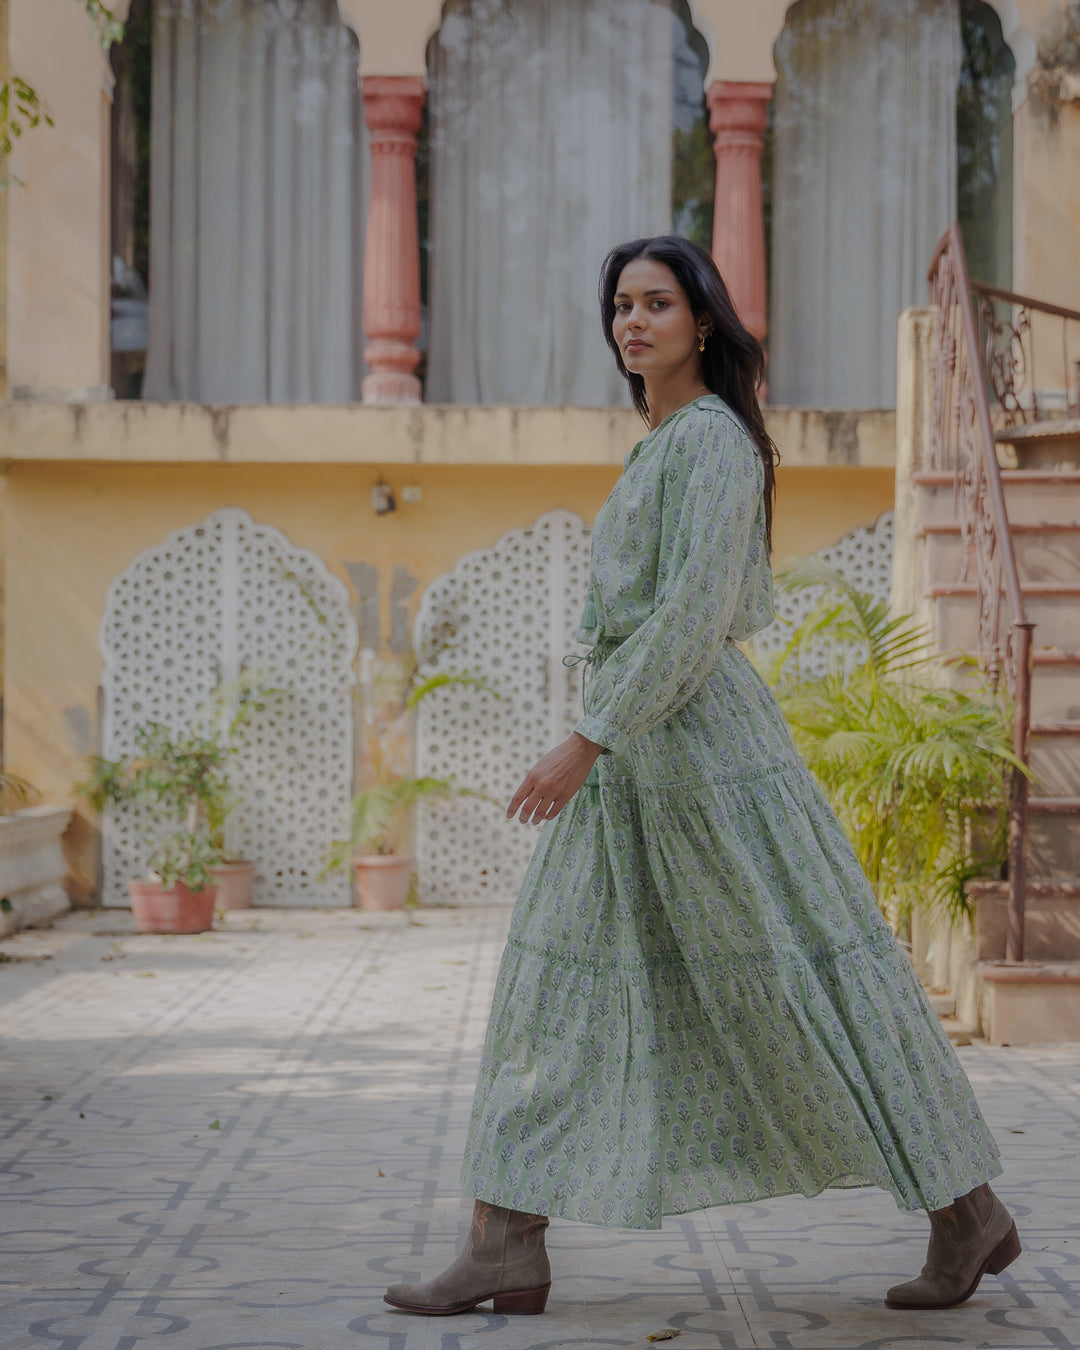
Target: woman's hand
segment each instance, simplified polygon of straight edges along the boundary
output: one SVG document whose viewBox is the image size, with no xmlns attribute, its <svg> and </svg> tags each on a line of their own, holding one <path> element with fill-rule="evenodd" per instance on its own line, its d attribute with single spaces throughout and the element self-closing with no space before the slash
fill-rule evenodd
<svg viewBox="0 0 1080 1350">
<path fill-rule="evenodd" d="M 511 818 L 520 810 L 520 822 L 538 824 L 555 817 L 582 785 L 587 777 L 597 757 L 604 751 L 603 747 L 574 732 L 561 744 L 541 758 L 521 783 L 507 809 L 507 817 Z"/>
</svg>

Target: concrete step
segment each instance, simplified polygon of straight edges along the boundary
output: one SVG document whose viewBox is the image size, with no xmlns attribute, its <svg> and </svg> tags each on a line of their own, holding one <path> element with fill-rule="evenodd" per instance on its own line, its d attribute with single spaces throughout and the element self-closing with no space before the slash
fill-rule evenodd
<svg viewBox="0 0 1080 1350">
<path fill-rule="evenodd" d="M 985 1034 L 992 1045 L 1015 1045 L 1080 1041 L 1080 962 L 1060 961 L 1029 961 L 1013 964 L 1002 962 L 979 962 L 975 967 L 979 985 L 980 1019 Z"/>
<path fill-rule="evenodd" d="M 1080 521 L 1073 523 L 1010 525 L 1020 581 L 1080 582 Z M 954 520 L 924 526 L 920 532 L 925 540 L 925 578 L 928 585 L 960 580 L 963 562 L 960 527 Z M 969 574 L 973 576 L 974 558 L 969 563 Z"/>
<path fill-rule="evenodd" d="M 1031 960 L 1080 960 L 1080 876 L 1048 879 L 1031 878 L 1025 889 L 1024 956 Z M 1009 885 L 1007 881 L 977 881 L 968 884 L 967 890 L 975 905 L 975 954 L 977 960 L 1003 960 L 1005 955 Z"/>
<path fill-rule="evenodd" d="M 1080 467 L 1080 418 L 1055 418 L 1004 428 L 995 433 L 997 443 L 1011 446 L 1018 468 L 1025 469 L 1075 470 Z"/>
<path fill-rule="evenodd" d="M 1051 523 L 1073 525 L 1080 521 L 1080 471 L 1064 472 L 1020 470 L 1003 470 L 1001 476 L 1010 525 Z M 912 476 L 916 491 L 916 525 L 955 522 L 958 517 L 955 489 L 955 474 L 940 472 L 921 472 Z"/>
<path fill-rule="evenodd" d="M 1080 797 L 1048 797 L 1033 795 L 1029 799 L 1027 846 L 1027 861 L 1031 878 L 1054 878 L 1080 875 Z"/>
<path fill-rule="evenodd" d="M 1036 647 L 1033 652 L 1031 719 L 1068 734 L 1069 726 L 1075 722 L 1080 731 L 1080 650 Z M 973 670 L 966 654 L 944 657 L 947 687 L 967 691 L 980 687 L 983 682 L 979 670 Z"/>
<path fill-rule="evenodd" d="M 1030 754 L 1032 774 L 1032 793 L 1044 797 L 1067 798 L 1080 796 L 1080 723 L 1053 723 L 1033 721 L 1030 739 Z"/>
<path fill-rule="evenodd" d="M 1066 585 L 1062 583 L 1029 583 L 1022 588 L 1028 620 L 1036 624 L 1035 643 L 1040 647 L 1057 647 L 1063 650 L 1074 650 L 1080 630 L 1080 584 Z M 940 650 L 976 652 L 978 644 L 978 630 L 974 583 L 949 583 L 929 586 L 923 594 L 934 600 L 933 635 Z"/>
</svg>

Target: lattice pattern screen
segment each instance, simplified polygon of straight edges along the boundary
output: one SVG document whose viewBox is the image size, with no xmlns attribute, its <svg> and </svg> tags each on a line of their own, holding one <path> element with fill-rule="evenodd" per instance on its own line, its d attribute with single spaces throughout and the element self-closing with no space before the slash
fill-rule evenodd
<svg viewBox="0 0 1080 1350">
<path fill-rule="evenodd" d="M 847 578 L 859 589 L 887 601 L 890 595 L 893 554 L 893 511 L 880 515 L 873 525 L 852 530 L 833 545 L 817 552 L 816 556 Z M 766 658 L 779 651 L 789 640 L 793 626 L 797 626 L 809 613 L 821 594 L 820 587 L 796 592 L 786 592 L 777 588 L 775 595 L 777 621 L 753 637 L 750 644 L 757 655 Z M 830 665 L 830 654 L 824 645 L 808 653 L 802 663 L 806 675 L 823 676 Z"/>
<path fill-rule="evenodd" d="M 422 806 L 417 818 L 417 864 L 420 899 L 425 903 L 513 902 L 537 837 L 535 828 L 504 820 L 504 806 L 533 762 L 568 734 L 581 716 L 581 666 L 564 667 L 563 655 L 585 651 L 573 642 L 587 590 L 590 532 L 577 515 L 558 509 L 541 517 L 533 526 L 509 532 L 492 548 L 469 555 L 425 591 L 415 625 L 414 640 L 421 655 L 448 636 L 448 642 L 431 661 L 432 669 L 465 671 L 484 676 L 502 697 L 474 689 L 447 687 L 426 698 L 417 711 L 417 772 L 457 778 L 461 784 L 484 791 L 503 807 L 467 798 Z"/>
<path fill-rule="evenodd" d="M 541 517 L 533 527 L 508 533 L 491 549 L 470 555 L 429 587 L 422 600 L 413 636 L 420 653 L 449 633 L 449 643 L 432 662 L 433 668 L 464 670 L 486 676 L 504 697 L 466 689 L 442 689 L 420 705 L 417 729 L 417 772 L 456 778 L 505 804 L 533 761 L 567 735 L 581 715 L 581 667 L 563 668 L 563 655 L 583 651 L 572 642 L 587 588 L 589 532 L 577 516 L 560 510 Z M 535 830 L 504 819 L 502 808 L 466 798 L 422 807 L 417 818 L 418 882 L 423 903 L 513 902 L 535 842 Z M 817 555 L 872 594 L 888 599 L 892 565 L 893 517 L 889 511 L 872 526 L 856 529 Z M 798 624 L 817 597 L 811 591 L 792 595 L 777 591 L 777 613 Z M 777 621 L 753 640 L 760 652 L 773 652 L 786 641 L 791 628 Z M 824 670 L 825 653 L 815 658 Z"/>
<path fill-rule="evenodd" d="M 295 548 L 279 530 L 255 523 L 244 510 L 228 508 L 214 512 L 203 523 L 171 534 L 164 544 L 137 557 L 111 587 L 99 639 L 104 660 L 104 755 L 115 759 L 132 752 L 137 726 L 155 720 L 175 731 L 187 730 L 198 708 L 220 683 L 233 681 L 242 671 L 258 669 L 280 690 L 246 725 L 230 774 L 241 800 L 230 820 L 230 852 L 256 860 L 256 902 L 281 905 L 344 905 L 350 903 L 350 880 L 342 874 L 318 880 L 327 847 L 339 828 L 352 781 L 352 666 L 358 637 L 346 589 L 314 554 Z M 146 871 L 139 810 L 125 806 L 111 812 L 105 823 L 103 904 L 127 905 L 126 882 Z"/>
</svg>

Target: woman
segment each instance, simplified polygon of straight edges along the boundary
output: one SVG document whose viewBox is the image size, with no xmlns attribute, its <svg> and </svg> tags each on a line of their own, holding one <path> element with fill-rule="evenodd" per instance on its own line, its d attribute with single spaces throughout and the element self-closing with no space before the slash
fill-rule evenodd
<svg viewBox="0 0 1080 1350">
<path fill-rule="evenodd" d="M 769 687 L 735 644 L 773 619 L 770 561 L 775 452 L 756 400 L 763 350 L 741 324 L 711 258 L 685 239 L 662 237 L 619 245 L 605 260 L 600 287 L 605 335 L 650 431 L 633 449 L 594 527 L 589 594 L 578 638 L 592 645 L 583 719 L 569 738 L 534 765 L 509 804 L 508 815 L 544 826 L 516 905 L 491 1013 L 462 1175 L 476 1202 L 469 1242 L 449 1269 L 426 1286 L 392 1286 L 385 1301 L 410 1312 L 462 1313 L 493 1297 L 495 1312 L 543 1312 L 551 1279 L 543 1239 L 550 1217 L 654 1229 L 665 1214 L 835 1186 L 880 1185 L 903 1207 L 930 1211 L 930 1250 L 920 1277 L 887 1291 L 891 1308 L 946 1308 L 965 1302 L 986 1272 L 998 1273 L 1020 1253 L 1015 1225 L 987 1183 L 1000 1172 L 998 1153 L 955 1054 L 887 925 L 841 828 L 799 756 Z"/>
</svg>

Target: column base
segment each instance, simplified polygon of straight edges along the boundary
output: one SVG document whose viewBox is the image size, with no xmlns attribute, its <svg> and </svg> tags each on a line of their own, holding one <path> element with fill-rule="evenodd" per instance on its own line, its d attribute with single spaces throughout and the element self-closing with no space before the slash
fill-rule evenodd
<svg viewBox="0 0 1080 1350">
<path fill-rule="evenodd" d="M 370 406 L 386 406 L 415 405 L 421 403 L 422 384 L 416 376 L 394 371 L 373 371 L 364 377 L 361 388 L 362 404 Z"/>
</svg>

